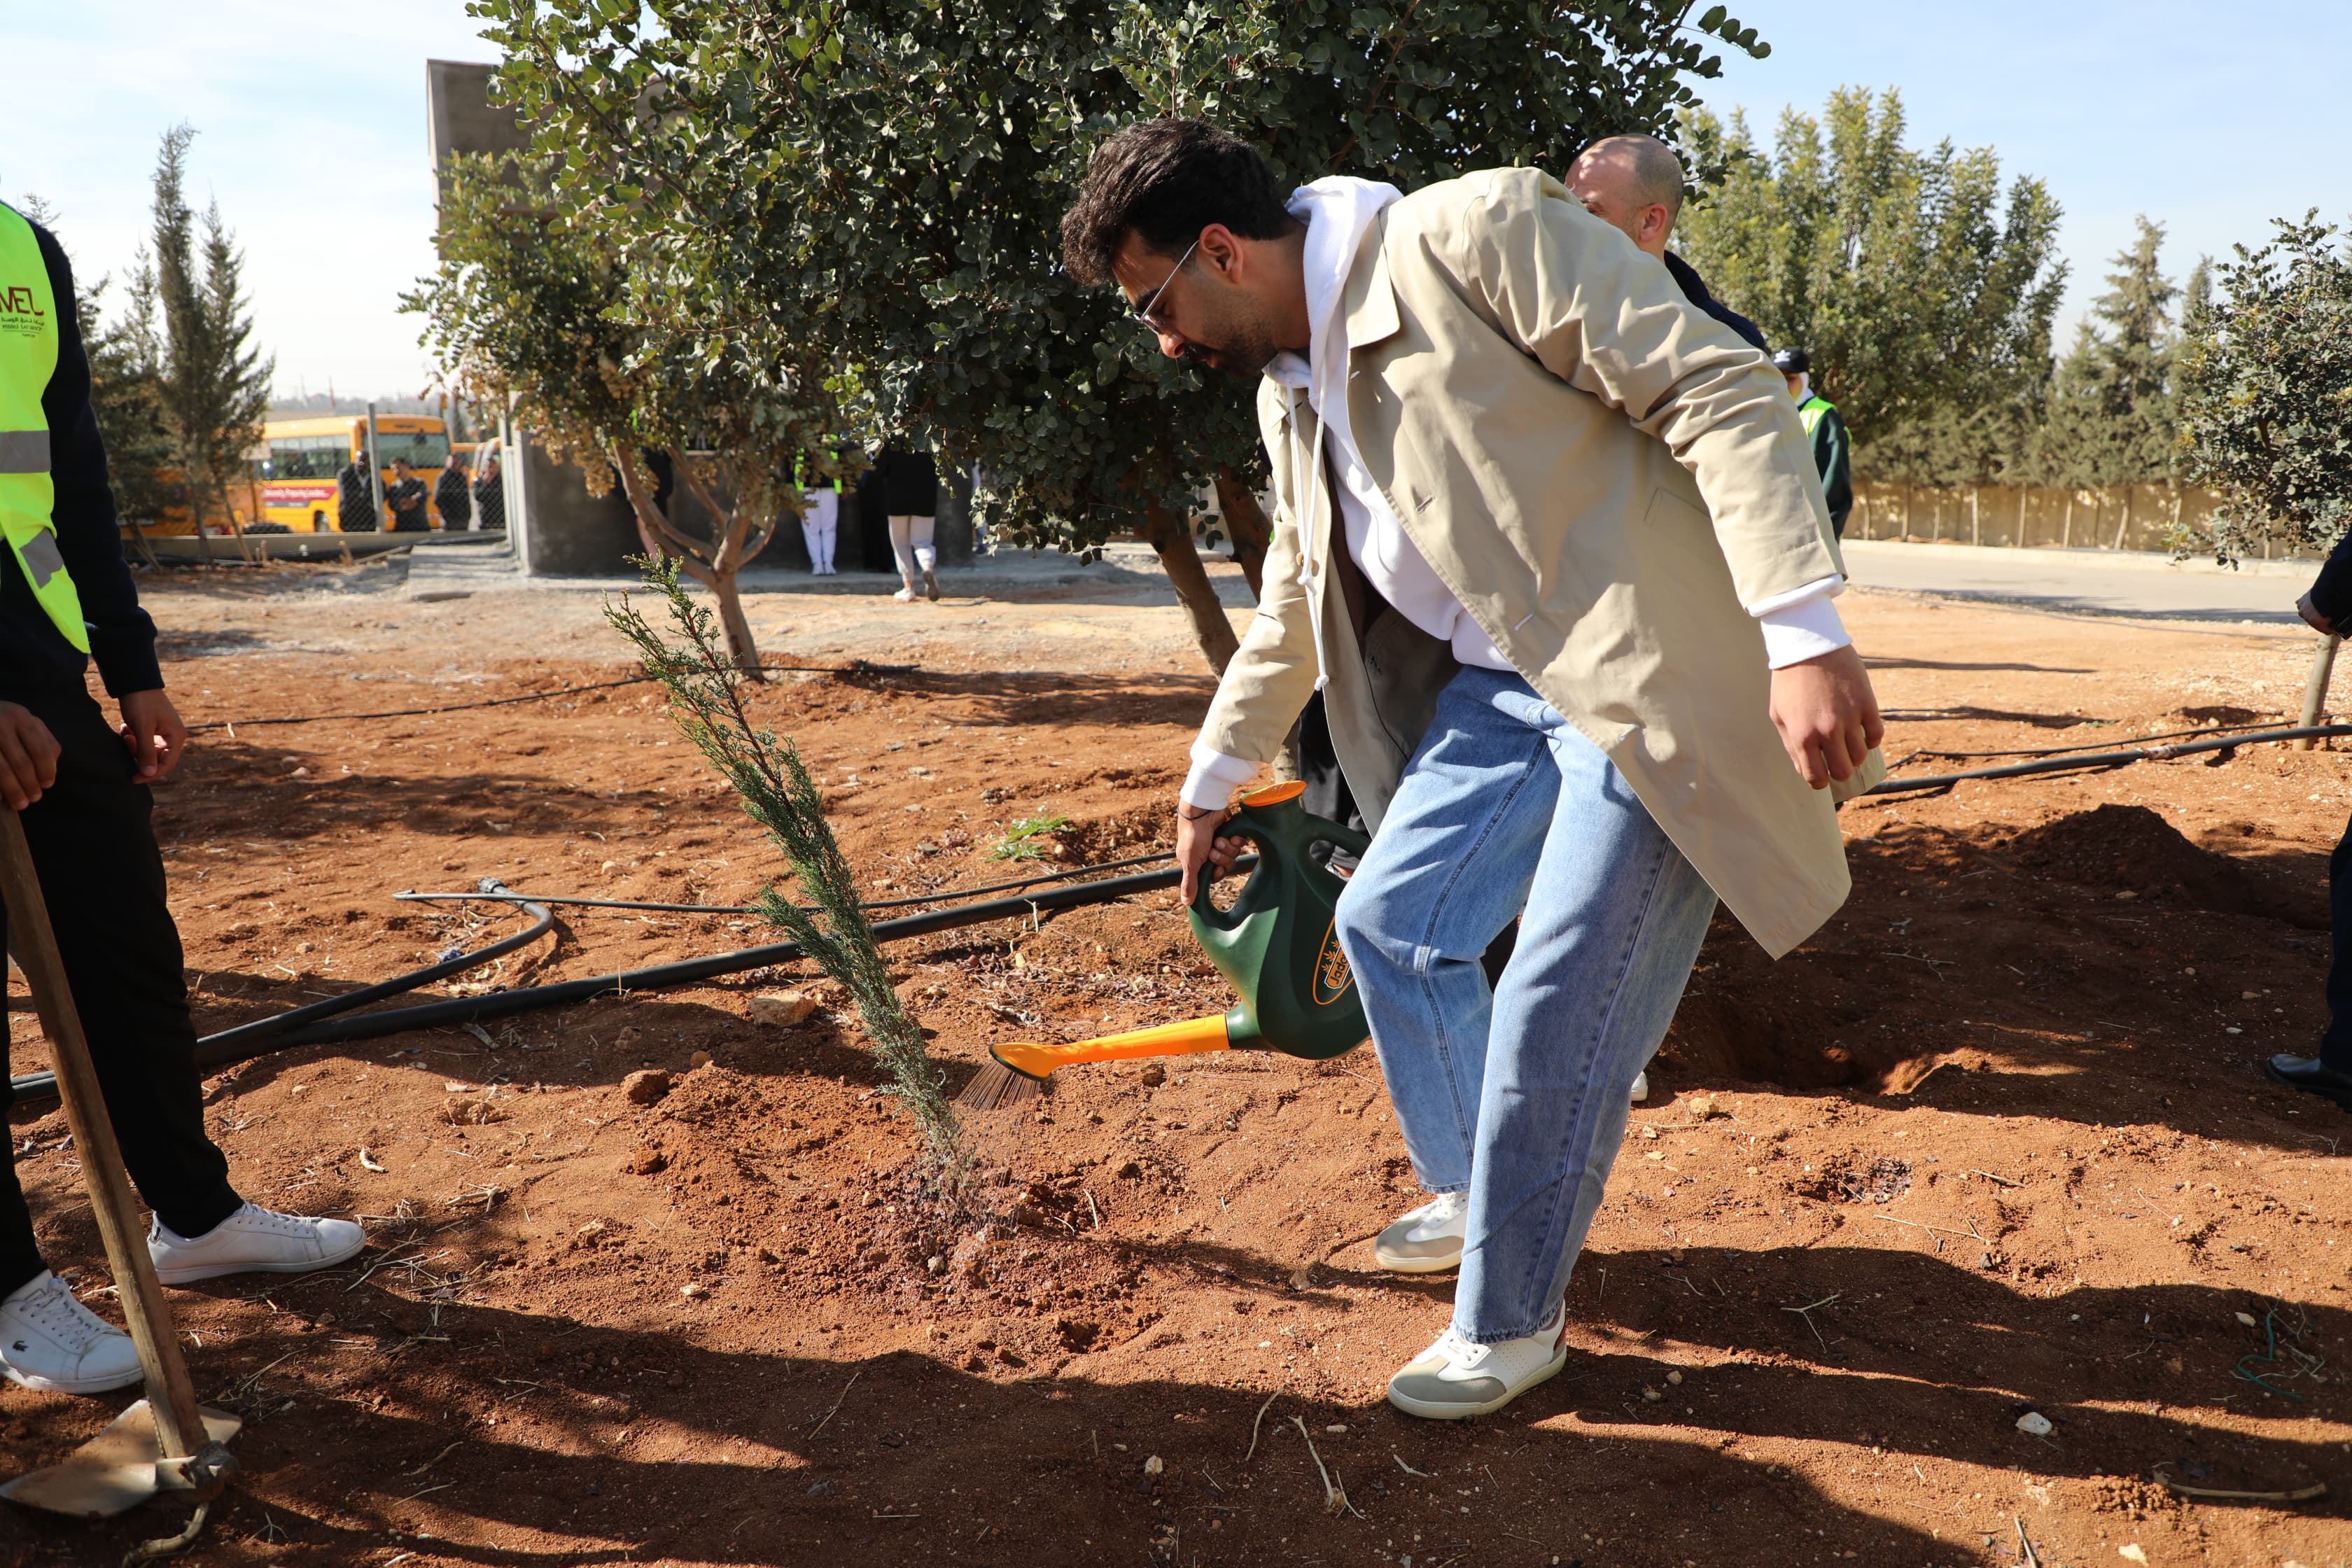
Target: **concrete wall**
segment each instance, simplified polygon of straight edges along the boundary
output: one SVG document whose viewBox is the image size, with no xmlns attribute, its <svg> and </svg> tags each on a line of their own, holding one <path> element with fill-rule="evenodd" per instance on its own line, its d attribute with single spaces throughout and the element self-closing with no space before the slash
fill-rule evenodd
<svg viewBox="0 0 2352 1568">
<path fill-rule="evenodd" d="M 489 64 L 429 59 L 426 63 L 428 154 L 436 171 L 450 154 L 520 151 L 528 145 L 529 135 L 510 110 L 488 102 L 488 85 L 498 67 Z"/>
</svg>

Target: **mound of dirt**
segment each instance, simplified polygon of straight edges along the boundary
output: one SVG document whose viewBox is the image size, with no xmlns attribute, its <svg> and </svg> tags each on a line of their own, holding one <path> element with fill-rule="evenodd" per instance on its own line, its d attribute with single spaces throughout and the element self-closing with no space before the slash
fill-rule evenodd
<svg viewBox="0 0 2352 1568">
<path fill-rule="evenodd" d="M 2086 887 L 2166 900 L 2216 912 L 2274 920 L 2305 929 L 2327 929 L 2327 914 L 2322 900 L 2282 886 L 2227 856 L 2196 845 L 2151 807 L 2108 803 L 2088 812 L 2066 816 L 2019 834 L 2010 847 L 2018 865 L 2034 873 Z"/>
</svg>

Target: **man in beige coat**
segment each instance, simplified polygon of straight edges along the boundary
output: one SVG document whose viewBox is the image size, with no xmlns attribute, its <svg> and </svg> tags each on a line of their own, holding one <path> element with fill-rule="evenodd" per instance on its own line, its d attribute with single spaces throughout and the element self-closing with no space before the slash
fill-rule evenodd
<svg viewBox="0 0 2352 1568">
<path fill-rule="evenodd" d="M 1117 281 L 1167 353 L 1255 376 L 1278 509 L 1260 606 L 1204 721 L 1177 810 L 1187 897 L 1202 867 L 1238 847 L 1213 836 L 1234 789 L 1275 755 L 1310 691 L 1324 690 L 1336 751 L 1375 836 L 1340 905 L 1339 925 L 1417 1175 L 1436 1197 L 1382 1233 L 1375 1256 L 1397 1270 L 1461 1269 L 1451 1325 L 1390 1381 L 1391 1400 L 1412 1414 L 1454 1418 L 1496 1410 L 1564 1363 L 1564 1289 L 1623 1133 L 1629 1087 L 1664 1037 L 1718 898 L 1775 956 L 1798 944 L 1843 902 L 1849 885 L 1829 786 L 1869 776 L 1881 728 L 1867 679 L 1831 602 L 1842 582 L 1822 540 L 1822 494 L 1796 412 L 1764 356 L 1690 305 L 1662 265 L 1535 170 L 1491 170 L 1402 195 L 1389 185 L 1334 176 L 1286 195 L 1248 145 L 1197 121 L 1137 123 L 1100 147 L 1063 233 L 1066 263 L 1082 282 Z M 1522 921 L 1514 956 L 1491 991 L 1476 960 L 1514 916 Z"/>
</svg>

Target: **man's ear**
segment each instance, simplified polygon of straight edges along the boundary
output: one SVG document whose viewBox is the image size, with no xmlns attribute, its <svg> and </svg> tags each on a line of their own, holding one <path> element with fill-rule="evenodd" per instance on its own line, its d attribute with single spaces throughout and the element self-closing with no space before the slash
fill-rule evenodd
<svg viewBox="0 0 2352 1568">
<path fill-rule="evenodd" d="M 1196 264 L 1217 275 L 1220 280 L 1231 285 L 1239 282 L 1248 267 L 1248 247 L 1244 240 L 1222 224 L 1213 224 L 1202 230 L 1196 252 Z"/>
</svg>

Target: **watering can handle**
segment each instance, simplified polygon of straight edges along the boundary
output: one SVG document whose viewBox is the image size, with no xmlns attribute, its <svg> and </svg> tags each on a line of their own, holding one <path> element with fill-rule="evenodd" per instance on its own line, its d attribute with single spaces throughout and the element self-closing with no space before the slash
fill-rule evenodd
<svg viewBox="0 0 2352 1568">
<path fill-rule="evenodd" d="M 1274 852 L 1271 842 L 1261 829 L 1248 820 L 1246 796 L 1242 806 L 1235 808 L 1217 829 L 1217 837 L 1245 837 L 1258 847 L 1258 866 L 1250 872 L 1250 881 L 1263 874 Z M 1218 931 L 1232 931 L 1237 923 L 1230 911 L 1219 910 L 1211 900 L 1212 877 L 1202 877 L 1191 910 L 1203 923 Z M 1315 834 L 1309 843 L 1329 843 L 1360 857 L 1369 848 L 1369 837 L 1339 824 L 1318 818 L 1324 830 Z M 1241 896 L 1246 896 L 1249 880 L 1244 882 Z"/>
</svg>

